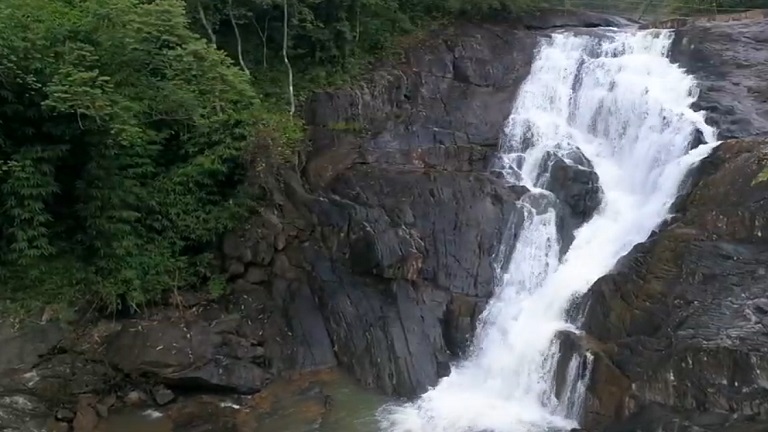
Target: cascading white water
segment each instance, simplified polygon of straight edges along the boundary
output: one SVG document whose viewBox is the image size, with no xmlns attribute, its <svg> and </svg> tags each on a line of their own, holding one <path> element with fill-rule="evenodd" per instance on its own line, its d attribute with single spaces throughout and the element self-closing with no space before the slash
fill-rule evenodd
<svg viewBox="0 0 768 432">
<path fill-rule="evenodd" d="M 584 389 L 577 376 L 578 368 L 571 364 L 569 396 L 557 400 L 554 390 L 554 373 L 559 349 L 554 337 L 558 331 L 577 328 L 565 317 L 568 306 L 635 244 L 645 240 L 666 216 L 686 172 L 715 146 L 715 131 L 704 123 L 704 115 L 689 108 L 697 96 L 696 81 L 666 59 L 673 33 L 665 31 L 625 31 L 603 30 L 599 36 L 581 36 L 560 32 L 542 41 L 528 79 L 522 86 L 505 130 L 500 152 L 511 181 L 528 185 L 532 191 L 523 198 L 524 216 L 508 266 L 500 273 L 504 275 L 481 321 L 471 355 L 436 386 L 413 403 L 382 408 L 379 426 L 389 432 L 537 432 L 575 428 Z M 576 147 L 593 163 L 603 190 L 603 201 L 595 216 L 575 232 L 575 239 L 565 256 L 560 257 L 553 195 L 539 188 L 546 182 L 546 165 L 541 160 L 549 150 L 570 161 Z M 689 146 L 697 128 L 707 143 L 689 152 Z"/>
</svg>

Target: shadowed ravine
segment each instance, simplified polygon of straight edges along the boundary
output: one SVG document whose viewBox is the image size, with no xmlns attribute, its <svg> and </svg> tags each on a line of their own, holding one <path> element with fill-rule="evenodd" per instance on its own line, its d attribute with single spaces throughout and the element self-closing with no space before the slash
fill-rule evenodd
<svg viewBox="0 0 768 432">
<path fill-rule="evenodd" d="M 673 34 L 658 30 L 631 32 L 605 30 L 588 37 L 559 32 L 542 41 L 529 76 L 521 88 L 502 136 L 499 166 L 510 183 L 525 185 L 531 190 L 522 200 L 526 207 L 521 227 L 513 234 L 517 241 L 510 261 L 499 267 L 500 280 L 493 299 L 482 317 L 471 354 L 434 388 L 410 404 L 387 406 L 380 411 L 381 429 L 390 432 L 459 432 L 476 431 L 515 432 L 577 428 L 583 401 L 585 368 L 576 357 L 557 395 L 555 381 L 558 352 L 556 333 L 579 327 L 579 317 L 567 317 L 568 306 L 636 244 L 644 240 L 666 216 L 687 170 L 714 148 L 715 131 L 704 123 L 704 115 L 689 108 L 698 95 L 694 79 L 666 59 Z M 599 185 L 587 202 L 569 202 L 568 196 L 556 196 L 547 190 L 563 169 L 593 174 Z M 573 216 L 599 204 L 595 212 L 578 230 L 566 254 L 561 257 L 561 247 L 570 226 L 578 226 Z M 688 150 L 698 129 L 708 144 Z"/>
</svg>

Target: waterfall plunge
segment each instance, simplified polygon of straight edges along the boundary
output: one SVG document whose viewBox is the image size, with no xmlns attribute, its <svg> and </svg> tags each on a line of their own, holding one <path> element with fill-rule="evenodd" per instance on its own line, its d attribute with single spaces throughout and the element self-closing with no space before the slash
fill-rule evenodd
<svg viewBox="0 0 768 432">
<path fill-rule="evenodd" d="M 521 88 L 507 125 L 501 147 L 502 163 L 511 181 L 528 185 L 533 191 L 523 198 L 524 219 L 508 267 L 500 270 L 501 281 L 480 323 L 471 354 L 433 389 L 410 404 L 384 407 L 379 414 L 382 429 L 389 432 L 541 432 L 545 430 L 566 430 L 577 425 L 584 389 L 572 364 L 569 396 L 558 402 L 554 393 L 554 376 L 559 347 L 554 338 L 558 331 L 580 325 L 567 321 L 566 309 L 636 243 L 644 241 L 666 216 L 686 172 L 715 146 L 715 131 L 705 124 L 703 115 L 689 108 L 698 95 L 694 79 L 666 59 L 673 33 L 655 30 L 635 32 L 606 30 L 598 37 L 558 33 L 542 41 L 529 76 Z M 561 260 L 551 194 L 538 188 L 544 179 L 540 166 L 543 155 L 549 150 L 567 159 L 575 146 L 592 161 L 604 192 L 603 201 L 595 216 L 576 232 L 574 242 Z M 698 128 L 708 143 L 689 152 L 689 144 Z"/>
</svg>

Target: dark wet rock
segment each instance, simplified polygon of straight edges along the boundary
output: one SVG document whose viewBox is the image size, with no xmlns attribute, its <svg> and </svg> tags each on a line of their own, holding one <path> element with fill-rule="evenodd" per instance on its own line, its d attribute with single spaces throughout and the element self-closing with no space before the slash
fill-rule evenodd
<svg viewBox="0 0 768 432">
<path fill-rule="evenodd" d="M 96 407 L 97 398 L 91 395 L 81 395 L 78 401 L 76 414 L 72 426 L 74 432 L 91 432 L 95 430 L 99 422 L 99 416 Z"/>
<path fill-rule="evenodd" d="M 150 320 L 126 322 L 119 332 L 115 334 L 106 346 L 106 359 L 113 365 L 125 373 L 137 376 L 148 374 L 171 386 L 193 390 L 205 390 L 228 391 L 245 394 L 258 392 L 265 384 L 270 376 L 261 367 L 249 361 L 226 357 L 223 353 L 231 353 L 230 345 L 237 342 L 236 336 L 223 334 L 229 331 L 234 331 L 239 323 L 239 318 L 221 316 L 216 322 L 194 321 L 187 322 L 159 321 Z"/>
<path fill-rule="evenodd" d="M 61 408 L 55 411 L 55 418 L 56 420 L 69 423 L 73 421 L 75 417 L 75 413 L 72 411 L 66 408 Z"/>
<path fill-rule="evenodd" d="M 671 411 L 666 407 L 656 404 L 652 404 L 643 408 L 623 422 L 606 428 L 606 432 L 762 432 L 767 430 L 766 423 L 747 418 L 741 418 L 725 412 L 713 412 L 703 413 L 694 411 L 682 412 Z"/>
<path fill-rule="evenodd" d="M 573 150 L 564 158 L 552 152 L 548 152 L 541 161 L 542 171 L 546 176 L 547 180 L 544 188 L 553 193 L 560 203 L 558 207 L 558 230 L 561 241 L 561 255 L 566 252 L 574 240 L 574 231 L 591 218 L 602 202 L 602 189 L 599 183 L 599 176 L 594 170 L 591 162 L 579 150 Z"/>
<path fill-rule="evenodd" d="M 275 372 L 317 369 L 342 364 L 365 384 L 403 395 L 412 395 L 427 389 L 448 371 L 448 362 L 465 349 L 497 278 L 495 264 L 507 257 L 497 252 L 506 231 L 513 242 L 517 201 L 527 191 L 487 173 L 517 89 L 527 74 L 538 38 L 519 23 L 510 25 L 461 25 L 407 51 L 403 63 L 382 66 L 370 79 L 351 88 L 317 93 L 309 99 L 305 110 L 311 144 L 300 178 L 287 172 L 281 186 L 272 190 L 276 206 L 264 209 L 240 231 L 227 237 L 222 245 L 226 269 L 238 260 L 246 271 L 233 282 L 234 299 L 230 309 L 252 323 L 237 330 L 240 336 L 263 340 L 264 360 Z"/>
<path fill-rule="evenodd" d="M 148 400 L 147 396 L 144 392 L 137 390 L 132 390 L 127 393 L 123 399 L 123 401 L 126 405 L 131 406 L 141 405 Z"/>
<path fill-rule="evenodd" d="M 567 206 L 571 213 L 571 217 L 579 225 L 590 219 L 601 203 L 602 190 L 599 184 L 599 177 L 593 169 L 568 162 L 556 155 L 550 153 L 549 170 L 549 177 L 545 188 L 551 191 L 561 202 Z"/>
<path fill-rule="evenodd" d="M 72 353 L 63 353 L 43 360 L 28 376 L 26 387 L 34 391 L 37 395 L 50 400 L 60 398 L 64 395 L 76 395 L 88 393 L 101 392 L 118 380 L 117 374 L 104 362 L 98 359 L 90 359 L 80 354 Z"/>
<path fill-rule="evenodd" d="M 151 392 L 154 400 L 158 405 L 163 406 L 168 404 L 174 400 L 176 396 L 171 390 L 164 386 L 160 385 L 153 388 Z"/>
<path fill-rule="evenodd" d="M 46 425 L 45 432 L 70 432 L 71 426 L 69 423 L 56 421 L 49 421 Z"/>
<path fill-rule="evenodd" d="M 471 342 L 476 330 L 478 320 L 487 305 L 487 300 L 457 294 L 453 296 L 447 306 L 444 317 L 444 329 L 446 348 L 453 354 L 457 356 L 465 354 Z"/>
<path fill-rule="evenodd" d="M 11 431 L 42 430 L 46 420 L 53 421 L 54 416 L 67 421 L 76 420 L 75 413 L 67 409 L 54 410 L 63 407 L 73 407 L 79 394 L 102 391 L 114 383 L 115 374 L 101 359 L 91 358 L 85 349 L 87 338 L 77 339 L 73 332 L 58 322 L 49 322 L 44 324 L 30 323 L 4 335 L 0 352 L 3 364 L 0 370 L 0 429 L 7 427 Z M 28 424 L 16 425 L 19 419 L 23 420 Z M 55 422 L 48 426 L 55 428 Z"/>
<path fill-rule="evenodd" d="M 721 145 L 701 166 L 707 171 L 679 205 L 677 221 L 635 248 L 619 261 L 614 271 L 596 282 L 587 296 L 588 308 L 585 330 L 606 347 L 610 363 L 620 374 L 618 378 L 602 381 L 593 374 L 590 392 L 591 398 L 629 399 L 628 410 L 610 413 L 589 411 L 586 425 L 604 426 L 635 413 L 626 430 L 671 430 L 673 424 L 685 425 L 692 431 L 765 430 L 768 424 L 768 389 L 765 385 L 765 372 L 768 368 L 768 332 L 763 324 L 768 285 L 765 275 L 768 262 L 768 244 L 764 234 L 768 228 L 768 187 L 765 162 L 768 158 L 768 143 L 763 139 L 729 141 Z M 618 381 L 631 382 L 631 387 L 615 393 L 611 388 Z M 658 405 L 670 418 L 654 416 L 652 405 Z M 702 419 L 714 422 L 705 426 L 695 423 Z"/>
<path fill-rule="evenodd" d="M 238 420 L 233 409 L 225 406 L 219 401 L 204 397 L 193 400 L 188 403 L 170 405 L 170 410 L 167 414 L 171 420 L 173 432 L 191 431 L 196 432 L 237 432 L 241 430 L 253 430 L 251 429 L 242 429 L 238 428 Z"/>
<path fill-rule="evenodd" d="M 33 396 L 22 394 L 4 394 L 0 393 L 0 430 L 4 432 L 37 432 L 43 429 L 50 414 L 43 402 Z"/>
<path fill-rule="evenodd" d="M 16 331 L 3 332 L 0 336 L 0 373 L 13 369 L 19 369 L 30 368 L 40 362 L 42 357 L 54 350 L 63 340 L 65 332 L 59 323 L 54 322 L 43 324 L 26 324 Z M 6 322 L 1 325 L 8 325 Z"/>
<path fill-rule="evenodd" d="M 768 134 L 768 85 L 764 78 L 768 73 L 768 19 L 748 19 L 740 22 L 693 22 L 677 30 L 671 54 L 672 59 L 695 75 L 700 84 L 701 92 L 699 99 L 694 103 L 694 108 L 708 111 L 707 121 L 719 129 L 721 139 L 740 138 Z"/>
<path fill-rule="evenodd" d="M 109 362 L 125 372 L 134 374 L 151 373 L 162 375 L 180 372 L 190 369 L 199 364 L 205 364 L 213 358 L 215 348 L 219 343 L 220 337 L 201 321 L 189 324 L 165 321 L 129 321 L 112 338 L 106 346 L 106 356 Z"/>
<path fill-rule="evenodd" d="M 334 242 L 310 249 L 306 255 L 317 277 L 309 283 L 317 294 L 340 362 L 349 365 L 364 382 L 392 392 L 411 394 L 423 391 L 437 379 L 441 365 L 450 359 L 446 339 L 455 351 L 459 351 L 472 330 L 483 303 L 490 295 L 495 280 L 494 253 L 516 208 L 517 195 L 501 183 L 480 174 L 458 175 L 448 172 L 431 173 L 361 168 L 339 177 L 332 187 L 337 199 L 320 202 L 314 213 L 327 217 L 327 234 Z M 456 295 L 481 306 L 474 308 L 447 306 Z M 327 252 L 335 249 L 350 250 L 350 259 Z M 446 328 L 442 324 L 446 316 L 450 317 Z M 454 325 L 461 335 L 450 332 Z"/>
<path fill-rule="evenodd" d="M 577 11 L 566 9 L 557 9 L 553 10 L 546 10 L 524 17 L 523 22 L 526 27 L 533 29 L 547 29 L 568 27 L 587 28 L 605 27 L 622 28 L 635 25 L 637 22 L 629 19 L 597 13 L 584 11 Z"/>
</svg>

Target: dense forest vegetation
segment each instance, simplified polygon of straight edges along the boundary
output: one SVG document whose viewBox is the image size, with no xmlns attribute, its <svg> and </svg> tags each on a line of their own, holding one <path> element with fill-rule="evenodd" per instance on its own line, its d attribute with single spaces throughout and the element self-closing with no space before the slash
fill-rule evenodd
<svg viewBox="0 0 768 432">
<path fill-rule="evenodd" d="M 546 4 L 534 0 L 187 0 L 5 0 L 0 3 L 0 299 L 7 305 L 79 302 L 86 299 L 107 308 L 143 304 L 174 288 L 205 287 L 219 293 L 225 285 L 211 254 L 221 234 L 236 225 L 259 202 L 246 179 L 269 167 L 293 161 L 304 131 L 296 108 L 312 89 L 347 82 L 374 58 L 394 48 L 398 37 L 454 17 L 506 16 Z M 713 2 L 677 0 L 675 9 L 696 11 Z M 726 9 L 756 5 L 734 0 L 718 2 Z M 579 2 L 553 1 L 549 5 L 560 6 Z"/>
<path fill-rule="evenodd" d="M 204 286 L 216 291 L 224 286 L 212 255 L 219 236 L 244 218 L 259 199 L 244 187 L 246 176 L 255 170 L 292 160 L 303 132 L 295 107 L 308 90 L 347 78 L 367 59 L 387 48 L 395 36 L 413 31 L 424 19 L 461 12 L 467 3 L 438 0 L 287 0 L 205 0 L 4 0 L 0 5 L 0 195 L 3 205 L 0 215 L 0 293 L 6 303 L 95 301 L 104 306 L 139 305 L 170 289 Z M 475 5 L 502 10 L 511 4 L 495 0 L 477 1 Z M 288 92 L 288 69 L 294 74 L 295 93 Z"/>
</svg>

